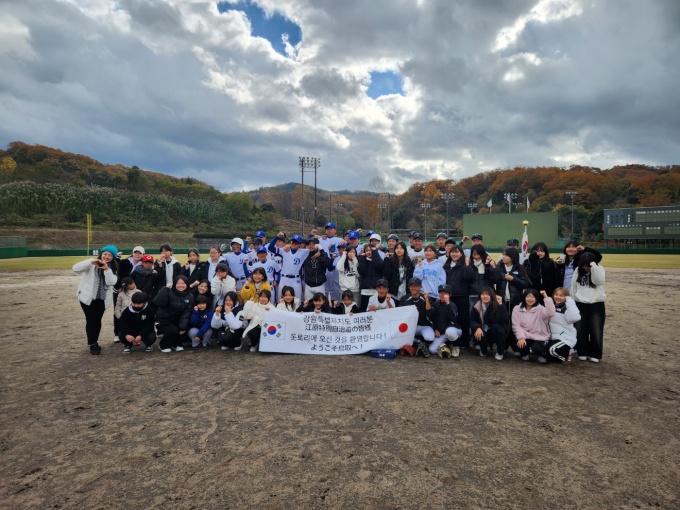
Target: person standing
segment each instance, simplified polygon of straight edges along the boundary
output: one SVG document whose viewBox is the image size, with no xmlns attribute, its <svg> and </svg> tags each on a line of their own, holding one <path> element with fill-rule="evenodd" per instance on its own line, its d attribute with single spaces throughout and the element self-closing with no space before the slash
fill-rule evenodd
<svg viewBox="0 0 680 510">
<path fill-rule="evenodd" d="M 118 251 L 114 245 L 106 245 L 100 251 L 98 258 L 84 260 L 73 265 L 73 271 L 82 275 L 76 296 L 86 317 L 86 328 L 87 342 L 91 354 L 100 355 L 101 348 L 98 342 L 102 324 L 102 319 L 105 311 L 113 302 L 113 288 L 117 281 L 116 273 L 117 269 L 116 259 Z"/>
<path fill-rule="evenodd" d="M 605 278 L 605 269 L 596 262 L 596 257 L 593 253 L 585 252 L 580 255 L 577 270 L 573 273 L 571 294 L 581 315 L 581 320 L 575 324 L 577 332 L 577 343 L 578 359 L 582 361 L 588 360 L 598 364 L 602 358 L 603 350 L 603 335 L 606 316 L 605 307 L 606 294 L 604 290 Z"/>
</svg>

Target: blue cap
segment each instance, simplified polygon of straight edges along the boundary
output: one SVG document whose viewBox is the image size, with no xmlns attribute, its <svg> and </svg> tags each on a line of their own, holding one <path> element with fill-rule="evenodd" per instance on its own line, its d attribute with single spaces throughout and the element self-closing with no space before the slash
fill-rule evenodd
<svg viewBox="0 0 680 510">
<path fill-rule="evenodd" d="M 294 241 L 298 243 L 302 243 L 303 241 L 303 240 L 302 236 L 295 234 L 291 236 L 291 241 Z"/>
<path fill-rule="evenodd" d="M 338 246 L 338 248 L 346 249 L 348 246 L 348 244 L 344 243 L 340 243 Z"/>
<path fill-rule="evenodd" d="M 259 246 L 261 247 L 257 248 L 256 253 L 267 253 L 267 248 L 263 246 Z"/>
<path fill-rule="evenodd" d="M 348 238 L 351 239 L 359 239 L 359 235 L 356 231 L 352 231 L 348 234 Z"/>
<path fill-rule="evenodd" d="M 375 234 L 375 231 L 373 230 L 369 230 L 366 235 L 369 236 Z"/>
<path fill-rule="evenodd" d="M 325 228 L 327 229 L 329 228 L 336 229 L 336 225 L 332 222 L 330 222 L 326 224 Z"/>
<path fill-rule="evenodd" d="M 118 257 L 118 250 L 116 246 L 114 245 L 106 245 L 100 250 L 100 254 L 107 252 L 111 253 L 114 259 Z"/>
<path fill-rule="evenodd" d="M 255 235 L 256 237 L 265 238 L 266 236 L 266 235 L 265 231 L 262 230 L 258 230 Z"/>
</svg>

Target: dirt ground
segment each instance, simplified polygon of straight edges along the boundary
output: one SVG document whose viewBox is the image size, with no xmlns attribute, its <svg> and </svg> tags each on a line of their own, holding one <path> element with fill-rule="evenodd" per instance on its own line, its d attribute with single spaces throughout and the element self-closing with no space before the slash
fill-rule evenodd
<svg viewBox="0 0 680 510">
<path fill-rule="evenodd" d="M 128 509 L 145 508 L 201 509 L 276 508 L 428 509 L 433 508 L 680 508 L 678 305 L 680 301 L 680 271 L 609 270 L 607 274 L 607 316 L 604 359 L 600 364 L 576 361 L 562 366 L 523 362 L 513 358 L 498 362 L 466 352 L 458 360 L 422 359 L 377 360 L 366 355 L 333 357 L 212 351 L 123 355 L 121 346 L 112 342 L 112 310 L 107 311 L 101 340 L 102 356 L 91 356 L 86 347 L 83 314 L 74 297 L 79 278 L 69 271 L 4 273 L 0 279 L 0 457 L 0 507 L 11 509 L 74 508 Z"/>
</svg>

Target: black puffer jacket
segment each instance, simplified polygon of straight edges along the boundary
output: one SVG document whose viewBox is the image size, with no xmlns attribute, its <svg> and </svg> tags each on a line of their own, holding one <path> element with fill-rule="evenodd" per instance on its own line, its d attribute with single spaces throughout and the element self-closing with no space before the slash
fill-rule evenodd
<svg viewBox="0 0 680 510">
<path fill-rule="evenodd" d="M 192 292 L 188 289 L 183 292 L 179 292 L 176 288 L 170 289 L 163 286 L 154 299 L 153 304 L 156 308 L 156 322 L 160 324 L 174 324 L 181 330 L 186 330 L 188 326 L 189 321 L 194 305 L 194 298 Z"/>
<path fill-rule="evenodd" d="M 392 256 L 384 259 L 383 274 L 384 278 L 388 280 L 389 288 L 389 293 L 394 296 L 398 296 L 398 293 L 401 282 L 400 275 L 400 269 L 393 263 L 397 256 L 393 255 Z M 413 263 L 407 255 L 404 255 L 404 280 L 406 283 L 406 293 L 408 293 L 408 281 L 413 277 L 414 267 Z"/>
<path fill-rule="evenodd" d="M 461 259 L 454 265 L 452 260 L 448 259 L 443 267 L 446 273 L 446 283 L 452 287 L 452 296 L 468 296 L 470 293 L 470 286 L 475 280 L 475 274 L 476 268 L 465 265 L 464 259 Z"/>
<path fill-rule="evenodd" d="M 503 301 L 505 302 L 506 287 L 509 288 L 510 305 L 514 306 L 521 303 L 524 289 L 531 288 L 532 284 L 522 265 L 513 265 L 508 273 L 504 264 L 500 264 L 497 268 L 500 279 L 496 286 L 496 294 L 502 297 Z M 508 281 L 504 276 L 509 273 L 514 279 Z"/>
<path fill-rule="evenodd" d="M 375 289 L 378 280 L 383 278 L 383 270 L 384 264 L 382 259 L 378 253 L 374 252 L 371 259 L 369 259 L 363 255 L 358 255 L 358 269 L 360 276 L 360 289 Z"/>
</svg>

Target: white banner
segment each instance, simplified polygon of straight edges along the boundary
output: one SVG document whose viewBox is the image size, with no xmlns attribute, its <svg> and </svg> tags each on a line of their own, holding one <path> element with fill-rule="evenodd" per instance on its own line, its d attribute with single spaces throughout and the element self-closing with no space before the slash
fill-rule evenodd
<svg viewBox="0 0 680 510">
<path fill-rule="evenodd" d="M 341 355 L 365 353 L 377 349 L 399 349 L 405 345 L 413 343 L 418 317 L 416 306 L 407 306 L 373 312 L 359 313 L 352 316 L 320 313 L 294 313 L 273 309 L 264 313 L 259 348 L 260 352 L 270 352 L 308 354 Z"/>
</svg>

